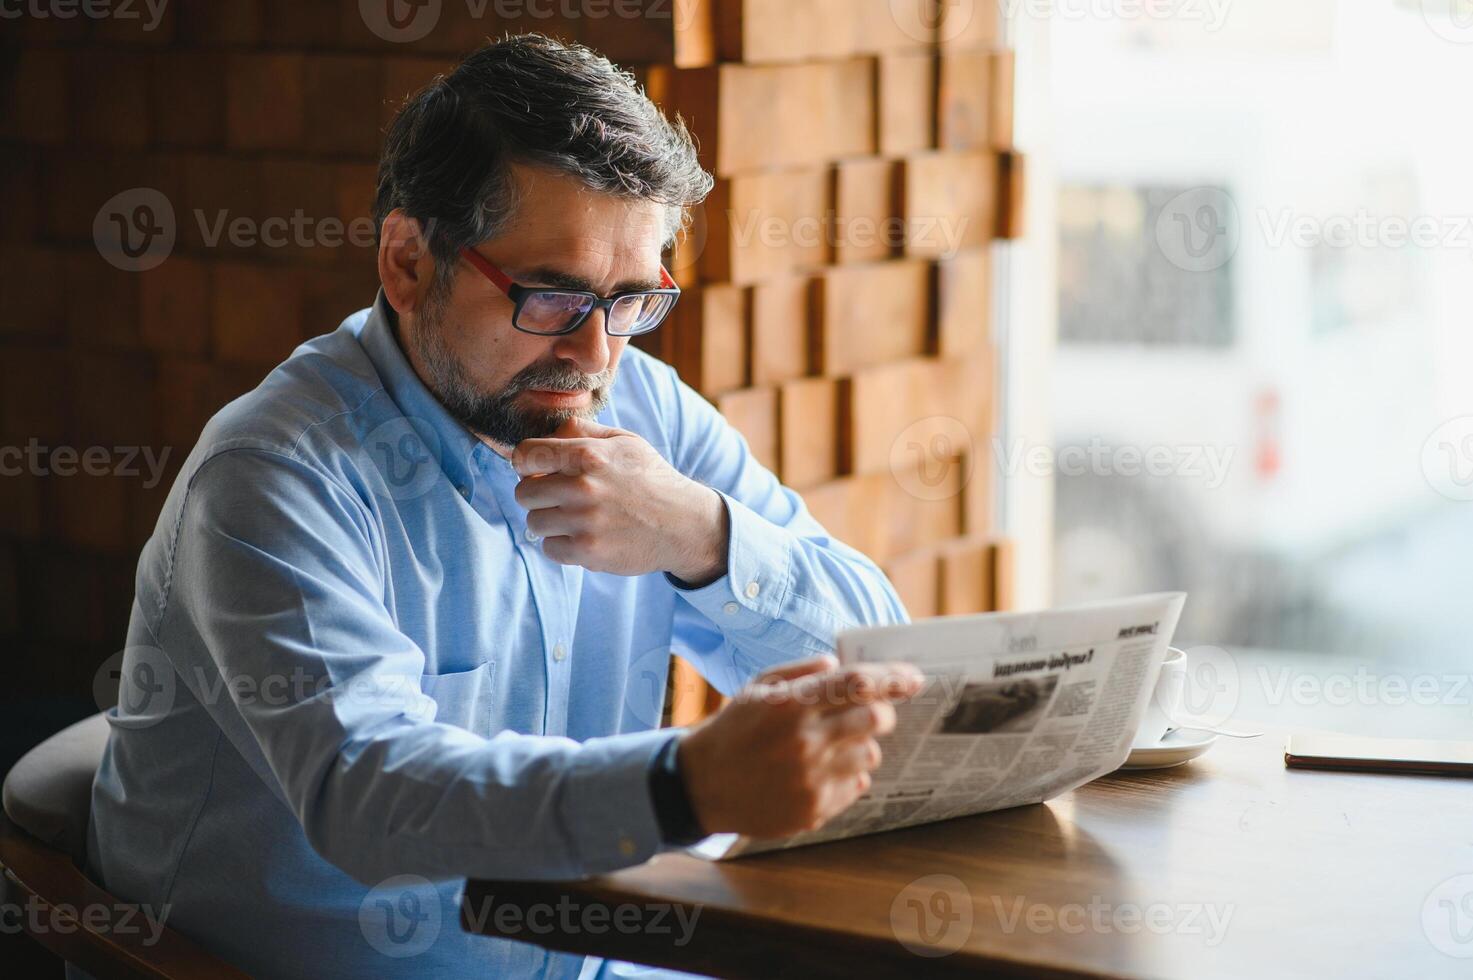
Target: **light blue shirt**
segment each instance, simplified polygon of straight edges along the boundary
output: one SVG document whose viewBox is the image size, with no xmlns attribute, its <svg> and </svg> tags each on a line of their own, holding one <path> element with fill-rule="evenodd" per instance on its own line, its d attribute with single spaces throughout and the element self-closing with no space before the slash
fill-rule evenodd
<svg viewBox="0 0 1473 980">
<path fill-rule="evenodd" d="M 257 977 L 575 977 L 599 962 L 464 932 L 458 903 L 464 877 L 547 879 L 580 877 L 640 863 L 663 849 L 646 779 L 651 759 L 672 733 L 658 727 L 671 651 L 687 656 L 720 691 L 733 693 L 761 668 L 832 650 L 837 630 L 907 619 L 895 591 L 871 560 L 830 537 L 709 404 L 664 364 L 630 346 L 601 422 L 639 433 L 681 472 L 721 492 L 731 518 L 727 575 L 703 588 L 683 591 L 664 573 L 627 577 L 556 564 L 528 533 L 512 466 L 453 420 L 413 372 L 395 340 L 392 310 L 379 301 L 296 351 L 259 386 L 213 418 L 179 475 L 139 564 L 119 705 L 94 791 L 89 870 L 116 896 L 168 911 L 167 924 Z"/>
</svg>

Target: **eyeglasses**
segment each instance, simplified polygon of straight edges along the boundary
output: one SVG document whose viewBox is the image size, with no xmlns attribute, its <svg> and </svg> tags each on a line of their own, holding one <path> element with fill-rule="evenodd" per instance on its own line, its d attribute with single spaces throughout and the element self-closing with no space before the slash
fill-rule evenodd
<svg viewBox="0 0 1473 980">
<path fill-rule="evenodd" d="M 649 332 L 658 327 L 675 305 L 681 291 L 665 268 L 661 266 L 661 289 L 621 292 L 604 299 L 591 291 L 523 286 L 514 282 L 494 264 L 470 248 L 462 248 L 461 255 L 514 302 L 513 325 L 523 332 L 540 335 L 561 335 L 574 332 L 598 308 L 606 313 L 605 328 L 610 336 L 632 336 Z"/>
</svg>

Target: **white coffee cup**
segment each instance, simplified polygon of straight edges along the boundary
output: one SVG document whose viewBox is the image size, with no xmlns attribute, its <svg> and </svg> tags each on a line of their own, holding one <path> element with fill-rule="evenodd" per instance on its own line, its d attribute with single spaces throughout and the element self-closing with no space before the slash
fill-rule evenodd
<svg viewBox="0 0 1473 980">
<path fill-rule="evenodd" d="M 1158 673 L 1151 697 L 1148 702 L 1134 740 L 1134 745 L 1148 745 L 1158 743 L 1175 724 L 1173 720 L 1178 714 L 1182 703 L 1187 675 L 1187 657 L 1184 651 L 1175 647 L 1169 648 Z"/>
</svg>

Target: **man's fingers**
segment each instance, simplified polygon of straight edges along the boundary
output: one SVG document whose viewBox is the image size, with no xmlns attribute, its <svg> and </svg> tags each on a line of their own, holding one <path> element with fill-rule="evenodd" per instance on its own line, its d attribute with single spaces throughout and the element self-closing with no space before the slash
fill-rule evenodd
<svg viewBox="0 0 1473 980">
<path fill-rule="evenodd" d="M 798 661 L 788 662 L 766 670 L 755 679 L 757 684 L 772 684 L 784 681 L 789 681 L 812 674 L 818 674 L 838 669 L 838 659 L 829 653 L 818 656 Z"/>
<path fill-rule="evenodd" d="M 519 482 L 514 489 L 514 499 L 529 511 L 588 503 L 589 499 L 583 486 L 584 476 L 560 474 L 528 477 Z"/>
<path fill-rule="evenodd" d="M 903 663 L 882 663 L 857 665 L 824 674 L 808 675 L 797 679 L 790 686 L 792 696 L 803 703 L 815 705 L 822 711 L 841 711 L 852 705 L 905 700 L 918 692 L 924 681 L 923 674 L 912 665 Z"/>
<path fill-rule="evenodd" d="M 830 738 L 837 741 L 878 736 L 890 733 L 894 729 L 896 718 L 894 706 L 886 702 L 875 702 L 870 704 L 854 705 L 844 710 L 825 715 L 822 720 Z"/>
<path fill-rule="evenodd" d="M 856 665 L 829 680 L 829 686 L 834 693 L 844 697 L 844 703 L 862 703 L 903 700 L 915 694 L 924 683 L 924 676 L 915 666 L 905 663 L 877 663 Z"/>
<path fill-rule="evenodd" d="M 584 530 L 584 523 L 577 514 L 561 508 L 550 507 L 528 511 L 526 525 L 528 530 L 539 538 L 546 539 L 561 536 L 570 536 Z"/>
<path fill-rule="evenodd" d="M 582 439 L 541 438 L 522 440 L 514 450 L 510 460 L 515 471 L 523 477 L 552 474 L 577 475 L 591 470 L 588 440 Z"/>
<path fill-rule="evenodd" d="M 552 474 L 577 475 L 583 473 L 587 464 L 585 440 L 545 438 L 524 440 L 514 449 L 511 460 L 514 470 L 524 478 Z"/>
<path fill-rule="evenodd" d="M 877 742 L 873 739 L 846 742 L 836 748 L 830 760 L 829 769 L 833 776 L 841 779 L 851 777 L 862 772 L 870 772 L 879 766 L 882 760 L 882 752 Z"/>
<path fill-rule="evenodd" d="M 582 565 L 586 559 L 579 550 L 572 537 L 564 535 L 557 535 L 543 538 L 542 543 L 542 549 L 544 556 L 553 561 L 565 565 Z"/>
</svg>

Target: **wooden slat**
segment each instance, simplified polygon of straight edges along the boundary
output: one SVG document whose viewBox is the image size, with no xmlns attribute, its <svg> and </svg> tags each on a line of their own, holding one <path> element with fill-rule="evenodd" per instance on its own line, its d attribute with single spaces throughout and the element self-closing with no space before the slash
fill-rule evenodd
<svg viewBox="0 0 1473 980">
<path fill-rule="evenodd" d="M 1009 539 L 998 539 L 992 543 L 990 550 L 993 595 L 992 608 L 999 611 L 1008 611 L 1016 608 L 1014 543 Z"/>
<path fill-rule="evenodd" d="M 935 148 L 936 143 L 935 125 L 936 113 L 937 69 L 935 56 L 929 51 L 889 53 L 878 58 L 876 78 L 877 84 L 876 109 L 878 151 L 884 156 L 895 157 Z"/>
<path fill-rule="evenodd" d="M 682 274 L 694 267 L 704 282 L 754 283 L 796 271 L 821 267 L 830 261 L 829 228 L 831 181 L 826 170 L 815 168 L 745 175 L 719 180 L 702 208 L 703 232 L 682 249 L 677 262 Z"/>
<path fill-rule="evenodd" d="M 774 384 L 802 377 L 810 372 L 812 333 L 812 282 L 803 276 L 788 276 L 757 283 L 751 287 L 751 382 L 756 385 Z"/>
<path fill-rule="evenodd" d="M 940 610 L 942 615 L 959 615 L 990 611 L 992 607 L 993 591 L 991 580 L 991 558 L 988 543 L 977 539 L 962 539 L 950 543 L 940 551 Z"/>
<path fill-rule="evenodd" d="M 748 383 L 748 290 L 733 285 L 716 285 L 688 291 L 682 296 L 669 325 L 675 337 L 675 367 L 685 382 L 708 396 L 740 388 Z"/>
<path fill-rule="evenodd" d="M 991 147 L 994 70 L 992 53 L 985 49 L 957 49 L 943 52 L 939 60 L 937 124 L 937 144 L 941 149 L 954 150 L 982 149 Z"/>
<path fill-rule="evenodd" d="M 889 467 L 892 447 L 897 436 L 904 430 L 933 414 L 930 386 L 935 381 L 934 362 L 928 359 L 908 359 L 858 371 L 842 383 L 841 390 L 845 434 L 847 438 L 842 458 L 845 472 L 861 474 L 883 471 Z"/>
<path fill-rule="evenodd" d="M 921 47 L 932 41 L 936 19 L 932 6 L 937 0 L 720 0 L 718 49 L 722 60 L 752 64 L 841 58 L 848 56 Z"/>
<path fill-rule="evenodd" d="M 999 0 L 939 0 L 937 8 L 939 14 L 936 33 L 937 41 L 944 47 L 968 48 L 997 46 L 1001 39 L 1002 18 Z"/>
<path fill-rule="evenodd" d="M 902 168 L 902 212 L 906 222 L 905 254 L 913 256 L 943 257 L 983 245 L 993 239 L 996 230 L 999 169 L 997 157 L 986 150 L 968 152 L 923 154 L 906 158 Z"/>
<path fill-rule="evenodd" d="M 963 492 L 963 533 L 967 535 L 985 536 L 994 532 L 993 502 L 994 477 L 996 466 L 992 445 L 992 436 L 989 432 L 985 437 L 977 439 L 975 452 L 967 466 L 967 480 Z"/>
<path fill-rule="evenodd" d="M 697 669 L 685 659 L 677 655 L 671 657 L 670 671 L 667 694 L 669 706 L 667 725 L 676 727 L 693 725 L 718 710 L 726 699 L 706 682 Z"/>
<path fill-rule="evenodd" d="M 997 237 L 1005 239 L 1017 239 L 1026 235 L 1026 161 L 1023 154 L 1009 151 L 999 157 L 999 185 L 1001 196 L 997 209 Z"/>
<path fill-rule="evenodd" d="M 991 97 L 990 120 L 990 141 L 993 148 L 1000 151 L 1013 148 L 1014 139 L 1016 58 L 1013 51 L 1008 48 L 992 52 L 990 93 Z"/>
<path fill-rule="evenodd" d="M 671 64 L 684 67 L 713 65 L 718 59 L 716 23 L 718 0 L 601 0 L 584 3 L 523 1 L 514 3 L 484 4 L 450 2 L 437 6 L 437 27 L 419 46 L 460 55 L 485 43 L 488 36 L 534 32 L 581 43 L 622 65 Z M 282 7 L 299 17 L 303 7 L 333 6 L 315 3 Z M 355 9 L 352 20 L 360 19 Z"/>
<path fill-rule="evenodd" d="M 992 389 L 991 359 L 985 352 L 964 360 L 942 360 L 926 357 L 908 359 L 859 370 L 841 384 L 841 410 L 847 442 L 842 458 L 846 472 L 862 474 L 895 468 L 897 459 L 910 456 L 934 470 L 946 458 L 984 453 L 989 430 Z"/>
<path fill-rule="evenodd" d="M 814 517 L 834 535 L 882 565 L 909 552 L 939 545 L 961 534 L 960 477 L 963 468 L 955 464 L 941 469 L 942 481 L 933 494 L 917 495 L 904 488 L 916 483 L 905 474 L 878 473 L 847 477 L 803 491 L 803 497 Z"/>
<path fill-rule="evenodd" d="M 833 170 L 833 223 L 832 236 L 834 260 L 840 264 L 880 261 L 891 257 L 899 248 L 899 169 L 895 162 L 880 157 L 839 162 Z"/>
<path fill-rule="evenodd" d="M 927 264 L 911 260 L 831 267 L 817 277 L 814 366 L 820 374 L 834 375 L 923 353 L 927 346 L 930 297 L 930 273 Z"/>
<path fill-rule="evenodd" d="M 720 177 L 776 168 L 814 166 L 849 157 L 871 155 L 875 150 L 875 66 L 872 57 L 840 60 L 783 65 L 724 64 L 710 68 L 680 69 L 658 66 L 650 69 L 650 91 L 667 109 L 680 113 L 696 136 L 703 163 Z"/>
<path fill-rule="evenodd" d="M 764 466 L 781 476 L 778 453 L 778 405 L 776 388 L 749 388 L 724 394 L 715 399 L 718 409 L 728 422 L 744 436 L 754 457 Z"/>
<path fill-rule="evenodd" d="M 837 381 L 825 378 L 811 378 L 787 382 L 779 388 L 779 448 L 780 468 L 785 484 L 800 489 L 834 479 L 839 473 L 839 394 Z"/>
<path fill-rule="evenodd" d="M 934 616 L 940 614 L 940 566 L 936 552 L 929 550 L 924 550 L 895 558 L 885 564 L 884 570 L 913 620 Z"/>
<path fill-rule="evenodd" d="M 936 339 L 931 352 L 945 358 L 966 356 L 976 352 L 991 339 L 992 300 L 990 251 L 985 246 L 961 252 L 937 262 L 936 299 Z"/>
</svg>

